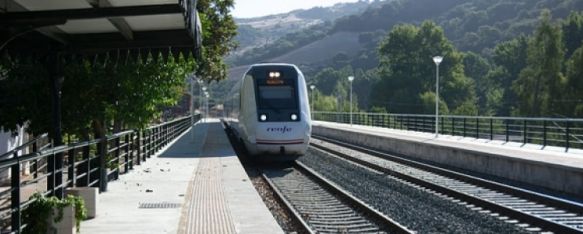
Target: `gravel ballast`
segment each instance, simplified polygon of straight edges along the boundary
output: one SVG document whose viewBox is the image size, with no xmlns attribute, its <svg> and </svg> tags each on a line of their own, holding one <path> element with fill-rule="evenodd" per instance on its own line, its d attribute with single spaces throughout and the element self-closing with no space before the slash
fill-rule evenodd
<svg viewBox="0 0 583 234">
<path fill-rule="evenodd" d="M 275 197 L 274 192 L 269 186 L 258 171 L 258 169 L 252 168 L 245 168 L 255 188 L 261 197 L 267 207 L 283 230 L 284 232 L 289 233 L 302 233 L 298 230 L 303 230 L 300 224 L 296 221 L 290 217 L 291 215 L 283 206 L 277 198 Z"/>
<path fill-rule="evenodd" d="M 460 204 L 407 184 L 381 173 L 370 170 L 338 158 L 333 157 L 326 153 L 311 148 L 306 155 L 299 160 L 305 164 L 336 183 L 364 201 L 408 228 L 421 233 L 528 233 L 527 231 L 513 224 L 505 222 L 489 214 L 480 213 Z"/>
</svg>

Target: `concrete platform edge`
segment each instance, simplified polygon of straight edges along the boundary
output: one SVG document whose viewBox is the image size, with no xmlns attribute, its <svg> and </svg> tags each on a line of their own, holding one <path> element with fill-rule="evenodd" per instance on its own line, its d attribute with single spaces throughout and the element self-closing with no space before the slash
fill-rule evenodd
<svg viewBox="0 0 583 234">
<path fill-rule="evenodd" d="M 383 151 L 404 155 L 414 158 L 438 163 L 444 165 L 512 180 L 561 192 L 583 198 L 583 169 L 576 165 L 571 166 L 567 165 L 528 159 L 505 154 L 489 152 L 483 149 L 479 150 L 445 145 L 427 141 L 427 139 L 416 139 L 412 137 L 408 138 L 392 136 L 388 133 L 367 132 L 360 129 L 345 128 L 341 129 L 331 126 L 316 123 L 313 127 L 313 133 L 319 135 L 368 147 Z"/>
</svg>

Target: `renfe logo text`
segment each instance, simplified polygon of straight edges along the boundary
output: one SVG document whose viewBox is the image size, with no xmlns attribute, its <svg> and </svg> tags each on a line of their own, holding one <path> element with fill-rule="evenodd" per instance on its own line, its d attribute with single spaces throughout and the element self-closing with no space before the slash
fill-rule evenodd
<svg viewBox="0 0 583 234">
<path fill-rule="evenodd" d="M 292 128 L 286 127 L 288 126 L 285 126 L 281 127 L 271 127 L 267 128 L 267 131 L 270 132 L 279 132 L 283 134 L 287 132 L 291 132 Z"/>
</svg>

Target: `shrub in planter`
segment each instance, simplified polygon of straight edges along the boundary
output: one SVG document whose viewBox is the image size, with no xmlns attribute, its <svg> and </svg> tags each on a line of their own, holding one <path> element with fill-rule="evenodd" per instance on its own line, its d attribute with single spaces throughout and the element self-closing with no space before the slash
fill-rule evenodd
<svg viewBox="0 0 583 234">
<path fill-rule="evenodd" d="M 83 199 L 75 196 L 69 195 L 65 198 L 61 199 L 54 197 L 45 197 L 39 193 L 35 193 L 29 200 L 34 200 L 23 212 L 22 218 L 24 222 L 28 224 L 23 230 L 23 234 L 29 234 L 50 233 L 55 232 L 52 227 L 49 218 L 53 217 L 54 223 L 59 223 L 63 218 L 63 208 L 71 206 L 74 208 L 74 214 L 76 222 L 76 229 L 79 231 L 81 221 L 85 219 L 87 215 Z"/>
</svg>

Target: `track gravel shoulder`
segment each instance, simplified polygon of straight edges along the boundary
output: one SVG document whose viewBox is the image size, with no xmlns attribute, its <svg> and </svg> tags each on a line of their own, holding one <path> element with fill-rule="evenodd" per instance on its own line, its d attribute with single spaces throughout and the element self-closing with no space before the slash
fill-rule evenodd
<svg viewBox="0 0 583 234">
<path fill-rule="evenodd" d="M 469 207 L 429 192 L 421 188 L 412 186 L 390 176 L 362 167 L 311 148 L 308 153 L 299 160 L 333 181 L 364 201 L 408 228 L 423 233 L 529 233 L 529 232 L 513 224 L 501 220 L 489 214 L 476 211 Z"/>
<path fill-rule="evenodd" d="M 302 230 L 301 225 L 291 218 L 287 210 L 286 210 L 275 196 L 273 191 L 262 177 L 256 168 L 247 168 L 247 172 L 255 188 L 270 211 L 285 233 L 298 233 L 298 230 Z"/>
</svg>

